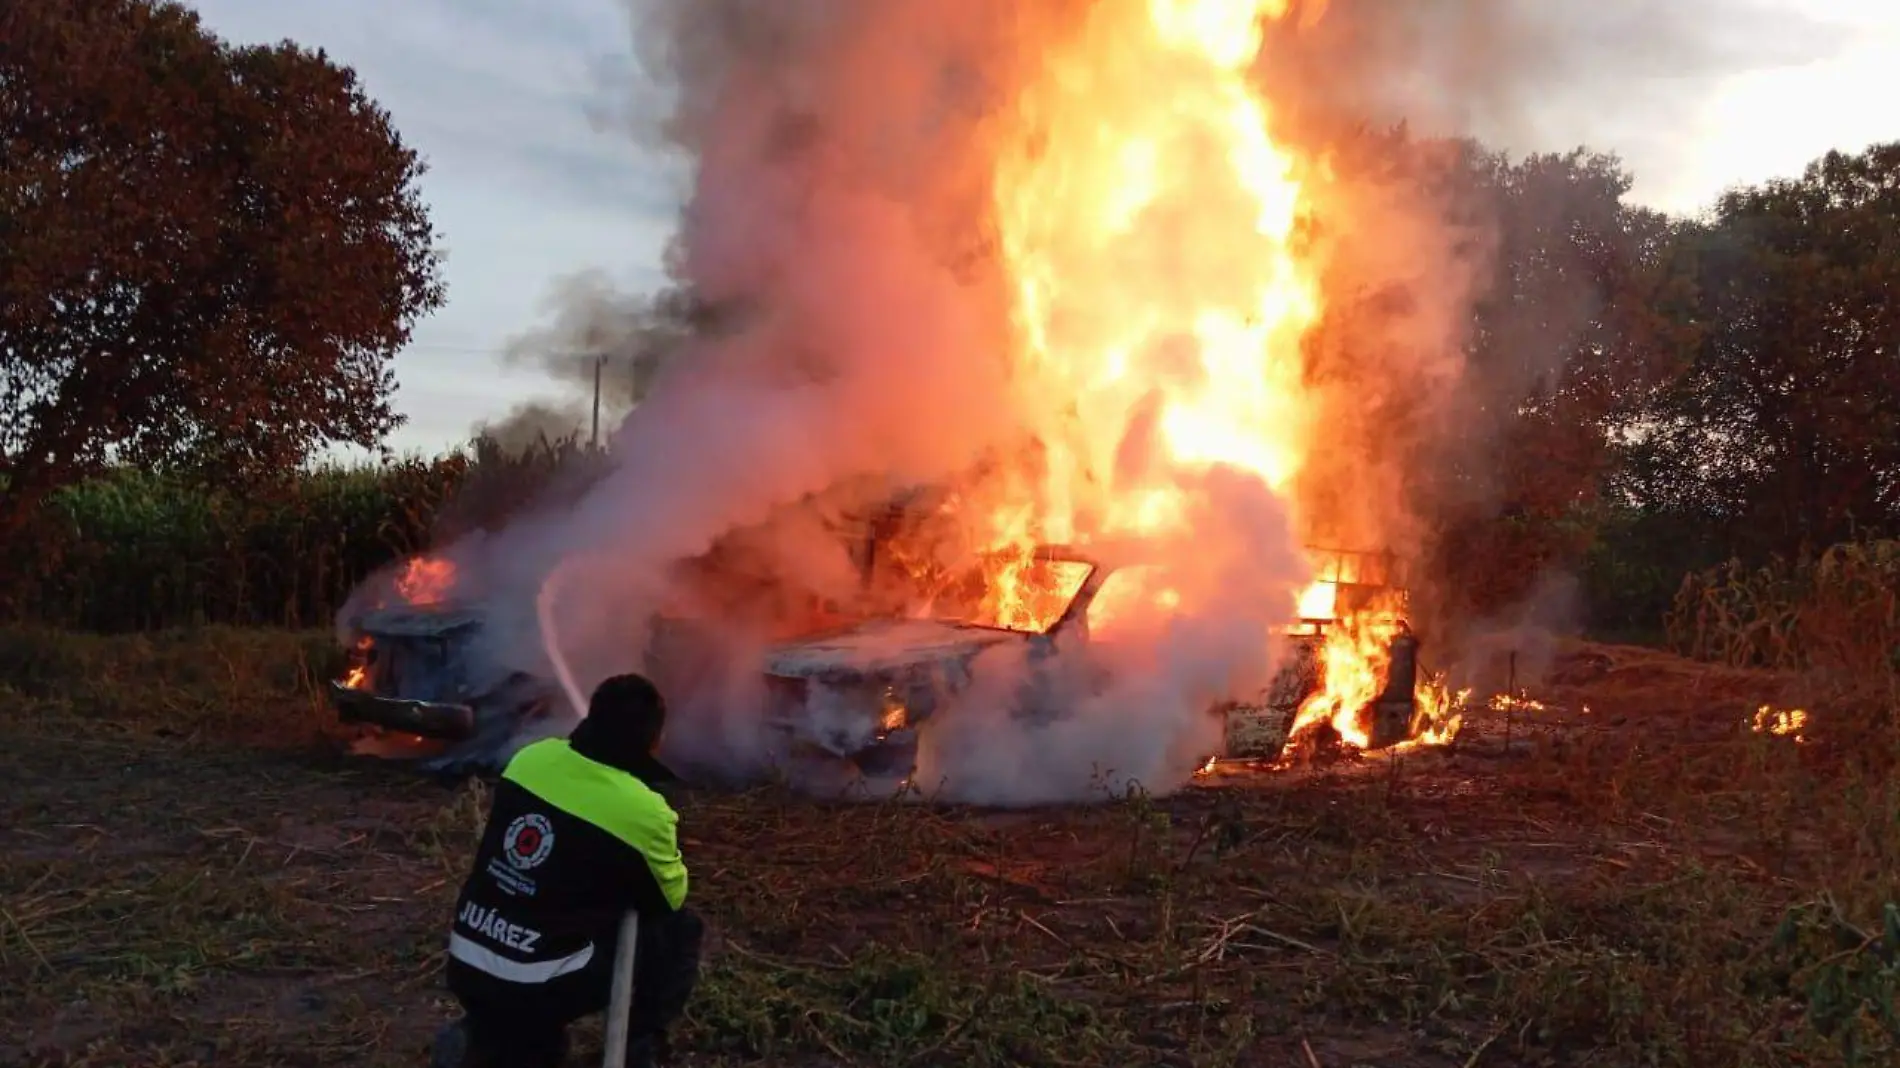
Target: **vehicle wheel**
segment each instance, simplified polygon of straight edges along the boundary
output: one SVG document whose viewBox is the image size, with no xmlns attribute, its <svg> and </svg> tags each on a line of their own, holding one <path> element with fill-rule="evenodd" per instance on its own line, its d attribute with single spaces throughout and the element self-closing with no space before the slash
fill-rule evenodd
<svg viewBox="0 0 1900 1068">
<path fill-rule="evenodd" d="M 860 753 L 851 761 L 866 778 L 896 780 L 906 778 L 915 770 L 917 755 L 917 743 L 914 737 L 904 743 L 888 743 L 875 745 Z"/>
</svg>

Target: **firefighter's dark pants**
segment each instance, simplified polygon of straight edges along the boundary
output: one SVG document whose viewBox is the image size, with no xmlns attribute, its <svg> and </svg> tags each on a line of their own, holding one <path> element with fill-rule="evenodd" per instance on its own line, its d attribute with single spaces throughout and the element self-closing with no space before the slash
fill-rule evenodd
<svg viewBox="0 0 1900 1068">
<path fill-rule="evenodd" d="M 610 997 L 618 929 L 595 940 L 596 952 L 584 968 L 537 985 L 504 981 L 452 958 L 447 963 L 447 984 L 464 1010 L 471 1064 L 510 1068 L 535 1068 L 558 1065 L 566 1054 L 566 1027 L 577 1019 L 606 1010 Z M 634 992 L 629 1014 L 629 1065 L 648 1064 L 665 1049 L 666 1031 L 682 1013 L 694 987 L 699 967 L 703 922 L 693 911 L 685 909 L 669 914 L 641 916 L 636 950 Z"/>
</svg>

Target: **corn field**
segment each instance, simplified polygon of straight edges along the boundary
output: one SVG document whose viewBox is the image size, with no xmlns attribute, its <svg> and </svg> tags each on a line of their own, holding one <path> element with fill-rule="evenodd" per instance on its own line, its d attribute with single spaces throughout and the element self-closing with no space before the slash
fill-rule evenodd
<svg viewBox="0 0 1900 1068">
<path fill-rule="evenodd" d="M 378 465 L 319 468 L 267 487 L 220 489 L 142 470 L 118 469 L 60 491 L 52 498 L 24 567 L 12 574 L 10 608 L 17 620 L 105 632 L 212 624 L 326 628 L 355 585 L 382 566 L 468 530 L 493 527 L 547 494 L 584 488 L 602 469 L 598 454 L 569 440 L 511 454 L 485 441 L 438 459 L 409 459 Z"/>
<path fill-rule="evenodd" d="M 1895 599 L 1900 586 L 1900 540 L 1876 540 L 1835 545 L 1813 559 L 1749 568 L 1735 561 L 1685 577 L 1665 622 L 1669 641 L 1678 652 L 1700 659 L 1736 666 L 1826 672 L 1857 678 L 1890 677 L 1900 665 L 1900 608 Z"/>
<path fill-rule="evenodd" d="M 0 616 L 59 627 L 110 632 L 202 625 L 328 627 L 352 590 L 365 578 L 394 561 L 476 530 L 497 528 L 526 508 L 570 503 L 606 473 L 608 454 L 568 439 L 511 452 L 488 440 L 439 458 L 312 470 L 268 487 L 223 490 L 148 471 L 118 469 L 61 491 L 51 501 L 35 537 L 9 570 Z M 1686 575 L 1663 621 L 1668 642 L 1684 655 L 1733 665 L 1900 674 L 1899 540 L 1838 545 L 1812 560 L 1750 568 L 1736 561 Z M 1597 532 L 1583 576 L 1595 612 L 1621 626 L 1653 616 L 1667 573 L 1681 574 L 1682 554 L 1658 551 L 1658 538 L 1613 526 Z"/>
</svg>

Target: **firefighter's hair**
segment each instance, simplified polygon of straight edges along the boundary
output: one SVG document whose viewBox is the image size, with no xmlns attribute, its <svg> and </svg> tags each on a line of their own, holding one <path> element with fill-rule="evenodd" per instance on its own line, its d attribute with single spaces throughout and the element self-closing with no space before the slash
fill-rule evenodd
<svg viewBox="0 0 1900 1068">
<path fill-rule="evenodd" d="M 639 674 L 624 674 L 611 677 L 602 682 L 591 695 L 587 716 L 576 729 L 573 739 L 577 744 L 591 743 L 616 763 L 645 757 L 657 742 L 663 729 L 666 715 L 665 701 L 652 681 Z"/>
<path fill-rule="evenodd" d="M 663 722 L 665 715 L 664 699 L 652 681 L 640 674 L 622 674 L 605 679 L 595 690 L 590 698 L 589 715 L 602 712 L 635 720 L 652 720 L 656 726 Z"/>
</svg>

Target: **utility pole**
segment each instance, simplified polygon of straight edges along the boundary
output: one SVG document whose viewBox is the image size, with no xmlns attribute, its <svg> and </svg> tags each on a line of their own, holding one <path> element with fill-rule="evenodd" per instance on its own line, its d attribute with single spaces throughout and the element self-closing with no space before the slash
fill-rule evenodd
<svg viewBox="0 0 1900 1068">
<path fill-rule="evenodd" d="M 592 428 L 590 442 L 591 447 L 598 448 L 599 442 L 602 377 L 602 373 L 606 357 L 604 353 L 596 353 L 593 383 Z"/>
</svg>

